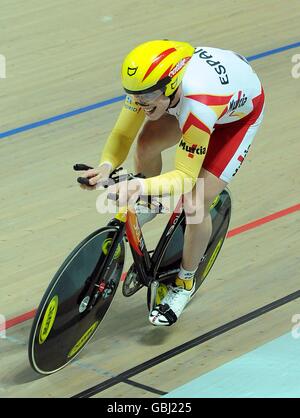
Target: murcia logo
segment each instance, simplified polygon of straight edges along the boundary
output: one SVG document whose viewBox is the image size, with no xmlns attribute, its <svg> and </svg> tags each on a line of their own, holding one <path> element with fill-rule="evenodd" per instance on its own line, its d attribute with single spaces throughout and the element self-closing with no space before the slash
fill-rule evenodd
<svg viewBox="0 0 300 418">
<path fill-rule="evenodd" d="M 188 157 L 191 158 L 193 158 L 195 154 L 200 155 L 205 155 L 206 153 L 206 147 L 201 147 L 203 146 L 197 147 L 196 143 L 191 146 L 188 146 L 182 139 L 179 145 L 182 149 L 189 153 Z"/>
<path fill-rule="evenodd" d="M 137 71 L 138 67 L 134 68 L 132 68 L 128 67 L 127 72 L 128 75 L 131 76 L 135 75 Z"/>
<path fill-rule="evenodd" d="M 247 102 L 247 98 L 244 92 L 243 94 L 242 91 L 239 91 L 238 94 L 238 96 L 236 100 L 232 99 L 232 100 L 229 105 L 229 112 L 231 112 L 237 109 L 238 108 L 242 107 Z"/>
</svg>

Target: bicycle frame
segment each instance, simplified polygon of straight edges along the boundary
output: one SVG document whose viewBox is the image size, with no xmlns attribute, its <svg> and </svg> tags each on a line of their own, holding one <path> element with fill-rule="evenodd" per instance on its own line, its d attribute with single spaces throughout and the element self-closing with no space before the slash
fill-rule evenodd
<svg viewBox="0 0 300 418">
<path fill-rule="evenodd" d="M 141 228 L 138 221 L 138 218 L 134 209 L 127 207 L 123 207 L 111 222 L 110 224 L 118 226 L 122 232 L 122 239 L 125 232 L 129 244 L 131 249 L 132 256 L 136 267 L 137 272 L 140 278 L 145 286 L 149 286 L 152 278 L 151 271 L 151 262 L 149 253 L 146 246 Z M 112 248 L 112 253 L 114 252 L 114 248 Z M 115 245 L 117 249 L 117 241 Z"/>
<path fill-rule="evenodd" d="M 155 250 L 151 258 L 147 249 L 141 228 L 138 219 L 137 215 L 134 209 L 125 207 L 120 209 L 119 213 L 115 217 L 108 225 L 113 225 L 120 228 L 120 233 L 119 237 L 126 232 L 127 239 L 130 247 L 136 270 L 140 280 L 145 286 L 149 287 L 157 275 L 157 273 L 159 262 L 164 253 L 164 250 L 176 229 L 182 222 L 184 215 L 181 196 L 175 209 L 172 214 Z M 113 254 L 120 240 L 118 238 L 112 246 L 112 252 Z M 166 272 L 164 276 L 168 274 L 172 272 Z"/>
<path fill-rule="evenodd" d="M 118 214 L 105 226 L 95 231 L 78 244 L 65 260 L 54 276 L 41 301 L 31 329 L 28 350 L 30 363 L 37 372 L 43 374 L 51 374 L 63 368 L 78 355 L 95 333 L 110 306 L 119 284 L 124 266 L 125 247 L 123 241 L 126 234 L 134 261 L 123 284 L 123 295 L 129 297 L 143 287 L 147 286 L 147 304 L 149 312 L 161 301 L 168 284 L 173 282 L 180 267 L 184 240 L 185 216 L 182 205 L 182 199 L 179 199 L 177 206 L 163 230 L 159 241 L 153 252 L 147 250 L 136 212 L 132 207 L 121 208 Z M 223 191 L 211 208 L 211 214 L 213 225 L 213 232 L 205 253 L 200 261 L 196 274 L 196 291 L 203 283 L 214 263 L 224 242 L 230 220 L 231 202 L 229 191 Z"/>
<path fill-rule="evenodd" d="M 121 208 L 116 216 L 109 222 L 107 226 L 114 227 L 119 230 L 110 246 L 109 256 L 104 260 L 100 257 L 92 275 L 92 281 L 97 288 L 97 277 L 101 277 L 102 273 L 107 269 L 117 249 L 117 247 L 122 240 L 125 233 L 130 246 L 136 270 L 140 280 L 145 286 L 149 287 L 157 272 L 157 263 L 159 263 L 159 255 L 163 252 L 171 237 L 173 232 L 181 222 L 184 216 L 182 208 L 182 196 L 167 225 L 155 250 L 151 259 L 145 243 L 135 210 L 131 207 L 125 206 Z M 135 177 L 144 177 L 140 174 L 134 175 L 130 174 L 113 176 L 123 168 L 119 167 L 109 176 L 116 182 L 131 179 Z M 84 164 L 75 164 L 74 167 L 76 171 L 89 169 L 90 167 Z M 82 184 L 89 186 L 88 179 L 79 177 L 77 181 Z"/>
<path fill-rule="evenodd" d="M 149 311 L 161 301 L 168 284 L 173 282 L 180 267 L 184 242 L 185 220 L 182 197 L 180 198 L 163 231 L 154 251 L 147 250 L 143 235 L 135 209 L 130 206 L 121 208 L 114 218 L 105 226 L 93 232 L 77 245 L 64 261 L 50 282 L 39 305 L 30 333 L 28 350 L 30 365 L 40 374 L 51 374 L 63 368 L 78 355 L 97 330 L 112 302 L 119 284 L 124 266 L 125 250 L 124 239 L 126 235 L 132 253 L 133 263 L 123 284 L 123 295 L 129 297 L 145 286 L 147 287 L 147 304 Z M 196 274 L 196 291 L 203 282 L 213 265 L 223 244 L 229 225 L 231 210 L 230 194 L 225 190 L 216 199 L 215 204 L 210 208 L 213 226 L 211 238 L 204 255 L 200 261 Z M 90 168 L 82 164 L 73 167 L 78 171 Z M 116 182 L 122 180 L 124 176 L 116 176 L 116 169 L 112 177 Z M 79 177 L 78 182 L 87 185 L 88 179 Z M 133 175 L 125 175 L 125 180 L 134 177 Z M 161 204 L 158 211 L 161 212 Z"/>
</svg>

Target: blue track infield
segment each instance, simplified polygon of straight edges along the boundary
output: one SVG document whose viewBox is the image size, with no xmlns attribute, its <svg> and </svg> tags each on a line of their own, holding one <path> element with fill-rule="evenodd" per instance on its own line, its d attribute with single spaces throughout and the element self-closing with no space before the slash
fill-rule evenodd
<svg viewBox="0 0 300 418">
<path fill-rule="evenodd" d="M 299 360 L 300 346 L 300 334 L 298 328 L 297 333 L 298 338 L 294 338 L 291 332 L 280 337 L 240 357 L 235 359 L 200 377 L 168 393 L 163 397 L 176 398 L 300 398 L 300 364 Z"/>
</svg>

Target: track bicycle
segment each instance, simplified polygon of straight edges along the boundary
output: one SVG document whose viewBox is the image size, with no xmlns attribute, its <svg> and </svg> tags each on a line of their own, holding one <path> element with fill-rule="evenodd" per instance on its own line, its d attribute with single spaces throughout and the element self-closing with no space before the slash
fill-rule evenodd
<svg viewBox="0 0 300 418">
<path fill-rule="evenodd" d="M 133 262 L 128 271 L 122 287 L 122 292 L 125 297 L 130 297 L 144 287 L 148 288 L 146 301 L 149 311 L 159 304 L 167 291 L 167 285 L 174 281 L 180 268 L 184 240 L 185 220 L 182 199 L 179 199 L 177 206 L 164 229 L 156 248 L 150 252 L 147 249 L 135 209 L 124 208 L 105 226 L 96 230 L 79 243 L 62 264 L 50 283 L 38 307 L 30 333 L 28 351 L 30 364 L 36 372 L 46 375 L 59 371 L 75 358 L 92 338 L 105 316 L 112 302 L 119 284 L 123 270 L 125 255 L 125 244 L 130 246 Z M 200 261 L 195 277 L 196 281 L 195 293 L 199 288 L 211 269 L 224 242 L 228 230 L 231 213 L 231 198 L 227 188 L 214 201 L 210 209 L 213 227 L 211 237 L 204 255 Z M 118 168 L 109 176 L 115 182 L 133 179 L 133 174 L 120 175 Z M 77 171 L 92 168 L 83 164 L 77 164 L 73 167 Z M 87 179 L 79 177 L 78 181 L 86 184 Z M 164 212 L 160 203 L 158 212 Z"/>
</svg>

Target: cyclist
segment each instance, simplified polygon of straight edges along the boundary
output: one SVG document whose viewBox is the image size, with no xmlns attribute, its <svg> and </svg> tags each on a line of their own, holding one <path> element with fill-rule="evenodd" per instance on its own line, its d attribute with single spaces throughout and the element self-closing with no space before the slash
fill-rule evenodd
<svg viewBox="0 0 300 418">
<path fill-rule="evenodd" d="M 133 142 L 137 136 L 135 159 L 136 171 L 144 174 L 146 179 L 132 179 L 130 191 L 121 183 L 109 187 L 109 193 L 119 193 L 120 204 L 128 202 L 134 192 L 140 195 L 157 195 L 187 192 L 183 187 L 190 180 L 192 192 L 192 200 L 195 199 L 197 178 L 204 180 L 204 196 L 200 204 L 204 214 L 203 219 L 195 223 L 187 221 L 181 266 L 178 276 L 159 306 L 150 312 L 149 319 L 152 324 L 160 326 L 172 325 L 179 317 L 192 296 L 195 287 L 194 278 L 199 262 L 205 251 L 210 238 L 212 227 L 209 211 L 212 201 L 220 193 L 236 174 L 246 156 L 263 117 L 264 107 L 264 93 L 260 80 L 244 57 L 232 51 L 208 47 L 193 47 L 189 43 L 166 40 L 157 40 L 144 43 L 133 49 L 125 59 L 122 68 L 122 83 L 127 95 L 121 112 L 103 150 L 99 167 L 88 171 L 84 174 L 89 180 L 90 185 L 94 186 L 101 180 L 107 178 L 111 171 L 123 163 Z M 177 144 L 174 170 L 161 175 L 162 165 L 161 152 Z M 191 204 L 188 198 L 185 206 Z"/>
</svg>

